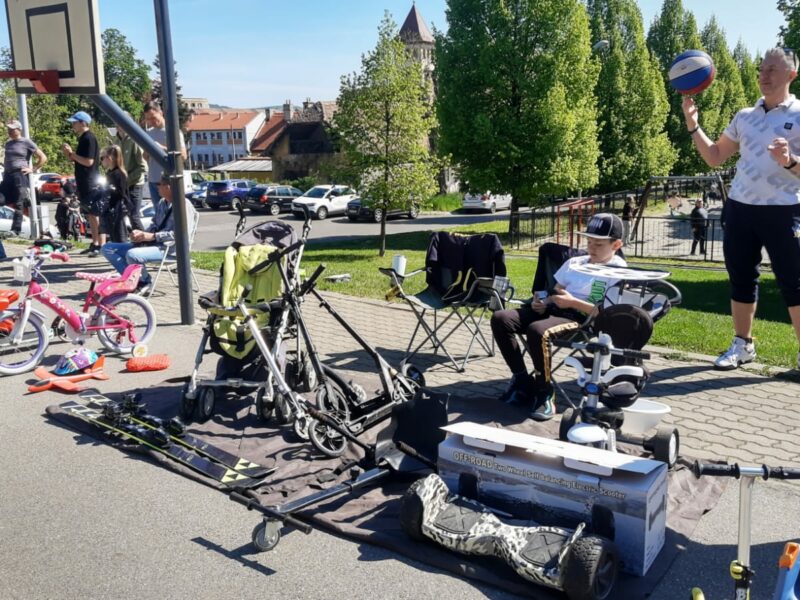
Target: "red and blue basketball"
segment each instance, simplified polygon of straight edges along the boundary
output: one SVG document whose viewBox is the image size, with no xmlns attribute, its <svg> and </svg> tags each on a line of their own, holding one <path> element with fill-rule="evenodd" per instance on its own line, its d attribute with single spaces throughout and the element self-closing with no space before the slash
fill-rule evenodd
<svg viewBox="0 0 800 600">
<path fill-rule="evenodd" d="M 701 92 L 711 85 L 717 72 L 710 56 L 705 52 L 698 50 L 687 50 L 676 57 L 670 65 L 668 75 L 670 84 L 675 90 L 684 95 L 693 95 Z"/>
</svg>

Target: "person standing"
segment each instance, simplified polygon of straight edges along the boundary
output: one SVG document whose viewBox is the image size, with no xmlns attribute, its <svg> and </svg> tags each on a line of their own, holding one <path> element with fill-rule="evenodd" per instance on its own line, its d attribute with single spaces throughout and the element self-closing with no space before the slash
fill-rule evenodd
<svg viewBox="0 0 800 600">
<path fill-rule="evenodd" d="M 16 235 L 20 235 L 23 219 L 23 210 L 30 204 L 29 179 L 28 175 L 35 169 L 39 171 L 47 162 L 47 157 L 41 149 L 31 140 L 22 136 L 22 126 L 18 120 L 12 120 L 6 124 L 8 139 L 5 144 L 4 172 L 0 186 L 0 193 L 4 196 L 6 204 L 14 207 L 11 231 Z M 34 162 L 33 168 L 31 164 L 32 157 Z"/>
<path fill-rule="evenodd" d="M 763 248 L 767 249 L 778 286 L 785 301 L 797 338 L 800 343 L 800 165 L 800 103 L 788 89 L 797 75 L 798 59 L 790 49 L 772 48 L 766 52 L 759 68 L 759 88 L 763 95 L 754 106 L 740 110 L 716 142 L 706 135 L 699 124 L 698 110 L 692 98 L 685 96 L 682 105 L 686 126 L 700 155 L 709 166 L 717 168 L 738 152 L 737 170 L 721 215 L 724 222 L 723 252 L 731 286 L 731 308 L 734 336 L 731 346 L 713 363 L 717 369 L 730 370 L 756 359 L 752 331 L 758 296 L 759 269 Z M 796 358 L 800 369 L 800 352 Z"/>
<path fill-rule="evenodd" d="M 100 249 L 105 242 L 105 233 L 101 232 L 100 219 L 104 211 L 104 201 L 102 192 L 99 188 L 99 149 L 97 140 L 94 134 L 90 129 L 91 118 L 85 111 L 79 111 L 66 120 L 71 123 L 73 131 L 78 137 L 78 144 L 75 152 L 67 142 L 62 145 L 62 150 L 67 158 L 74 163 L 74 169 L 78 199 L 82 210 L 87 216 L 89 223 L 92 241 L 88 249 L 82 252 L 94 257 L 98 256 Z"/>
<path fill-rule="evenodd" d="M 108 195 L 105 229 L 109 236 L 111 242 L 119 243 L 128 241 L 128 228 L 126 222 L 126 217 L 134 230 L 139 228 L 133 226 L 130 217 L 132 205 L 129 195 L 128 177 L 123 164 L 123 153 L 119 146 L 114 145 L 103 149 L 101 156 L 101 162 L 106 171 Z"/>
<path fill-rule="evenodd" d="M 705 255 L 706 251 L 706 239 L 708 223 L 708 213 L 701 199 L 695 200 L 695 206 L 691 212 L 690 217 L 690 221 L 693 235 L 693 239 L 690 254 L 694 255 L 699 242 L 700 254 Z"/>
<path fill-rule="evenodd" d="M 160 106 L 157 101 L 148 101 L 143 108 L 144 117 L 147 128 L 146 132 L 155 142 L 165 150 L 167 149 L 166 143 L 167 137 L 165 125 L 165 118 Z M 145 153 L 145 157 L 148 165 L 148 184 L 151 200 L 155 206 L 159 198 L 159 184 L 163 170 L 162 166 L 152 157 Z M 181 132 L 180 137 L 181 156 L 186 161 L 186 152 L 184 139 Z"/>
<path fill-rule="evenodd" d="M 144 229 L 141 219 L 141 211 L 147 163 L 142 150 L 138 144 L 120 128 L 117 126 L 117 135 L 123 158 L 123 168 L 127 174 L 128 190 L 128 196 L 130 200 L 130 220 L 133 229 L 140 230 Z"/>
<path fill-rule="evenodd" d="M 629 242 L 631 226 L 631 222 L 633 211 L 633 201 L 631 196 L 627 196 L 622 211 L 622 216 L 621 218 L 623 226 L 623 246 L 627 246 Z"/>
</svg>

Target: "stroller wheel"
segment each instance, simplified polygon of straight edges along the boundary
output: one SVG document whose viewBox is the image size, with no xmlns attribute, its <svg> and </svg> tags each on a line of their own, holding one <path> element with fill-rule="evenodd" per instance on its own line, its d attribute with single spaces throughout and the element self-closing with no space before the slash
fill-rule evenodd
<svg viewBox="0 0 800 600">
<path fill-rule="evenodd" d="M 307 441 L 309 438 L 309 418 L 305 415 L 299 415 L 294 419 L 293 426 L 294 431 L 297 437 L 303 441 Z"/>
<path fill-rule="evenodd" d="M 183 385 L 181 396 L 180 415 L 182 420 L 189 422 L 193 417 L 195 407 L 196 399 L 188 396 L 189 382 Z"/>
<path fill-rule="evenodd" d="M 272 396 L 272 390 L 267 391 L 267 388 L 259 388 L 256 394 L 256 409 L 259 420 L 268 421 L 272 418 L 275 406 Z"/>
<path fill-rule="evenodd" d="M 214 387 L 202 387 L 198 390 L 194 408 L 193 415 L 196 422 L 201 423 L 205 422 L 213 415 L 216 401 L 216 392 Z"/>
</svg>

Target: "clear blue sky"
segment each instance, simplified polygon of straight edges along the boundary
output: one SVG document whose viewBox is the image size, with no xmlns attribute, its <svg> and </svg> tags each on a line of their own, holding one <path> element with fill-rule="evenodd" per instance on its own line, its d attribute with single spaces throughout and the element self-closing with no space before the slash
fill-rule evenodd
<svg viewBox="0 0 800 600">
<path fill-rule="evenodd" d="M 307 97 L 317 100 L 333 100 L 338 94 L 340 77 L 359 68 L 361 54 L 375 47 L 377 28 L 385 10 L 389 10 L 399 27 L 410 9 L 412 0 L 169 0 L 175 56 L 183 95 L 207 97 L 210 102 L 237 107 L 277 105 L 288 99 L 298 104 Z M 776 0 L 683 0 L 684 7 L 694 13 L 700 27 L 714 14 L 726 33 L 732 48 L 741 37 L 752 53 L 774 46 L 783 18 L 776 8 Z M 156 54 L 155 24 L 152 1 L 144 0 L 98 0 L 101 28 L 117 27 L 127 38 L 149 64 Z M 429 26 L 445 30 L 447 26 L 445 15 L 446 0 L 417 0 L 417 6 Z M 663 0 L 638 0 L 646 29 L 661 8 Z M 8 46 L 8 29 L 0 24 L 0 45 Z M 6 23 L 4 1 L 0 5 L 1 23 Z"/>
</svg>

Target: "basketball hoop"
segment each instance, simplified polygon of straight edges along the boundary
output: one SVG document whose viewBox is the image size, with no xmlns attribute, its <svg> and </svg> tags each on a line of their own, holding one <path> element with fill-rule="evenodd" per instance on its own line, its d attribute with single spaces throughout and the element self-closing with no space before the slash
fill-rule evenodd
<svg viewBox="0 0 800 600">
<path fill-rule="evenodd" d="M 49 94 L 59 93 L 60 89 L 59 74 L 58 70 L 16 70 L 12 71 L 0 71 L 0 79 L 24 79 L 29 80 L 37 93 L 51 93 Z"/>
</svg>

